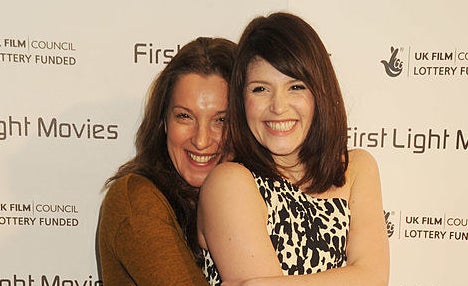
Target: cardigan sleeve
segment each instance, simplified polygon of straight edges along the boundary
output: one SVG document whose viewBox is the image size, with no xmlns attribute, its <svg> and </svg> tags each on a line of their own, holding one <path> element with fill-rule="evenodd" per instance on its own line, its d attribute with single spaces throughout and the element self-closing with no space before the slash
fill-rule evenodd
<svg viewBox="0 0 468 286">
<path fill-rule="evenodd" d="M 111 240 L 114 255 L 136 285 L 142 286 L 149 285 L 208 285 L 195 261 L 192 254 L 186 243 L 183 233 L 177 222 L 174 212 L 165 198 L 148 179 L 140 176 L 135 176 L 126 182 L 124 195 L 119 199 L 127 201 L 122 211 L 127 214 L 121 219 Z M 120 285 L 117 280 L 115 285 Z M 113 279 L 108 277 L 108 281 Z"/>
</svg>

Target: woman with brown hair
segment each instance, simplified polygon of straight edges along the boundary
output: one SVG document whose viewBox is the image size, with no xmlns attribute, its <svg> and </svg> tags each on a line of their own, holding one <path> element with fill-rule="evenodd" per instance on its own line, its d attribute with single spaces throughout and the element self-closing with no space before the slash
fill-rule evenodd
<svg viewBox="0 0 468 286">
<path fill-rule="evenodd" d="M 199 188 L 209 172 L 223 159 L 222 151 L 224 122 L 228 96 L 228 83 L 233 63 L 236 45 L 230 41 L 219 38 L 205 38 L 201 37 L 185 45 L 162 71 L 152 86 L 146 106 L 144 116 L 136 136 L 136 154 L 134 158 L 120 167 L 116 174 L 107 181 L 108 191 L 102 205 L 98 234 L 100 263 L 104 285 L 206 285 L 206 282 L 195 260 L 200 257 L 196 234 L 196 207 Z"/>
<path fill-rule="evenodd" d="M 389 258 L 388 241 L 382 203 L 378 168 L 374 159 L 366 150 L 347 150 L 347 121 L 343 99 L 329 55 L 318 35 L 308 24 L 297 16 L 286 13 L 275 13 L 267 17 L 256 17 L 245 29 L 240 40 L 231 83 L 228 113 L 228 135 L 234 156 L 233 162 L 222 163 L 213 169 L 201 188 L 198 213 L 198 229 L 199 241 L 205 256 L 204 273 L 211 285 L 235 285 L 244 283 L 248 285 L 388 285 Z"/>
</svg>

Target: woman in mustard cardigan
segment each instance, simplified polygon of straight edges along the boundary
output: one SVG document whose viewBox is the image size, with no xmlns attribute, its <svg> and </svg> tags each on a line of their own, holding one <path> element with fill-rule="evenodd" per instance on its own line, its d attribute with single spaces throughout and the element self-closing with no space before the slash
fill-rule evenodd
<svg viewBox="0 0 468 286">
<path fill-rule="evenodd" d="M 107 181 L 108 191 L 102 204 L 98 235 L 101 272 L 104 285 L 208 285 L 196 261 L 200 256 L 196 234 L 196 208 L 199 188 L 207 175 L 223 158 L 222 149 L 225 112 L 227 107 L 228 83 L 232 67 L 236 45 L 230 41 L 219 38 L 199 38 L 184 46 L 160 74 L 152 86 L 146 106 L 144 117 L 136 135 L 136 154 L 134 158 L 120 167 L 116 174 Z"/>
</svg>

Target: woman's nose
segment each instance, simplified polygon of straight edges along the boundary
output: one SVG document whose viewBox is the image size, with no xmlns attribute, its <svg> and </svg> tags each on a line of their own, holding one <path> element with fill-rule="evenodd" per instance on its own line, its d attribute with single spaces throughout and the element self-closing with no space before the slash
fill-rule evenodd
<svg viewBox="0 0 468 286">
<path fill-rule="evenodd" d="M 272 96 L 270 106 L 270 111 L 277 114 L 280 114 L 286 111 L 287 107 L 287 94 L 283 91 L 275 91 L 273 95 Z"/>
<path fill-rule="evenodd" d="M 198 124 L 196 128 L 195 132 L 192 138 L 192 143 L 197 149 L 202 150 L 206 148 L 210 145 L 211 139 L 211 131 L 208 125 L 209 124 Z"/>
</svg>

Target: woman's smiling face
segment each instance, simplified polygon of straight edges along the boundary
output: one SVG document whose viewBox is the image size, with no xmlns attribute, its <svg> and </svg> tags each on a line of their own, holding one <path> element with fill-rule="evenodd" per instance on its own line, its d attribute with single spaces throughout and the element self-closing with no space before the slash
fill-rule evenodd
<svg viewBox="0 0 468 286">
<path fill-rule="evenodd" d="M 177 81 L 172 93 L 165 124 L 166 128 L 168 153 L 178 173 L 192 186 L 200 187 L 208 174 L 219 162 L 224 122 L 227 106 L 228 84 L 220 75 L 202 75 L 194 73 L 183 74 Z"/>
<path fill-rule="evenodd" d="M 314 114 L 315 103 L 314 98 L 311 92 L 304 82 L 281 73 L 263 58 L 257 57 L 252 60 L 248 66 L 245 93 L 245 106 L 247 121 L 250 129 L 257 141 L 271 152 L 274 159 L 283 161 L 297 162 L 299 152 L 311 126 Z"/>
</svg>

